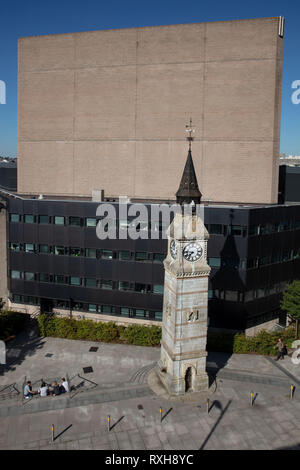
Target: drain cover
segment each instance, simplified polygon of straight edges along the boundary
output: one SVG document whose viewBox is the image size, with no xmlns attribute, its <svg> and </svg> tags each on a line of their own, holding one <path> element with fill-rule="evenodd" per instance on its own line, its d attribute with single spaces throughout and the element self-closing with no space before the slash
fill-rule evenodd
<svg viewBox="0 0 300 470">
<path fill-rule="evenodd" d="M 91 347 L 89 350 L 89 352 L 97 352 L 98 351 L 98 347 Z"/>
<path fill-rule="evenodd" d="M 94 372 L 93 371 L 93 369 L 90 365 L 89 367 L 84 367 L 83 370 L 85 374 L 90 373 Z"/>
<path fill-rule="evenodd" d="M 143 405 L 140 404 L 136 407 L 141 410 L 143 409 Z"/>
</svg>

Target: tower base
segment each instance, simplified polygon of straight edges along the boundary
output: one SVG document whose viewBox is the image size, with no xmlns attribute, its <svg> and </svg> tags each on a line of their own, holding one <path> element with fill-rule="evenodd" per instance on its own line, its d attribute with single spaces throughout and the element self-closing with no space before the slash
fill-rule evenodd
<svg viewBox="0 0 300 470">
<path fill-rule="evenodd" d="M 209 378 L 205 370 L 197 374 L 193 374 L 189 383 L 185 377 L 175 377 L 169 374 L 165 369 L 160 361 L 159 361 L 156 368 L 156 373 L 164 387 L 170 396 L 181 396 L 186 394 L 208 391 L 209 387 Z"/>
</svg>

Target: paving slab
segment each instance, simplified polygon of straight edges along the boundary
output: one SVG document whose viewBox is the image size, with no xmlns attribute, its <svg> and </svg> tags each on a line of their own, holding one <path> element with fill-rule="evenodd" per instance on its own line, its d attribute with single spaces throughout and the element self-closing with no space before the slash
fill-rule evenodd
<svg viewBox="0 0 300 470">
<path fill-rule="evenodd" d="M 74 449 L 133 450 L 147 449 L 151 450 L 244 449 L 260 450 L 286 448 L 300 449 L 300 386 L 300 367 L 293 365 L 289 357 L 277 364 L 273 359 L 264 356 L 209 353 L 207 363 L 215 378 L 214 386 L 210 391 L 211 406 L 208 414 L 206 404 L 207 392 L 198 394 L 187 394 L 185 398 L 175 399 L 159 389 L 159 385 L 153 379 L 154 367 L 160 355 L 159 348 L 152 348 L 38 337 L 24 334 L 19 336 L 8 348 L 8 363 L 6 367 L 0 366 L 0 389 L 14 383 L 21 392 L 25 376 L 34 382 L 46 377 L 67 376 L 73 380 L 91 382 L 97 385 L 92 388 L 85 386 L 72 397 L 37 398 L 23 404 L 19 397 L 0 401 L 0 449 L 48 449 L 70 450 Z M 292 400 L 289 393 L 291 380 L 297 386 Z M 55 442 L 51 444 L 51 424 L 55 424 Z M 255 401 L 252 408 L 249 400 L 251 390 L 255 393 Z M 92 374 L 84 374 L 83 367 L 93 367 Z M 111 431 L 107 429 L 107 414 L 111 415 Z M 98 347 L 97 353 L 88 352 L 93 345 Z M 160 406 L 163 410 L 164 420 L 160 422 Z"/>
</svg>

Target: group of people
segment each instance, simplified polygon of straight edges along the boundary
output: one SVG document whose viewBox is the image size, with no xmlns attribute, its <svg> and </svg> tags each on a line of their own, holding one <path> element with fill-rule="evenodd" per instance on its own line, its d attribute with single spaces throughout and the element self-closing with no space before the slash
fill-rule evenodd
<svg viewBox="0 0 300 470">
<path fill-rule="evenodd" d="M 69 384 L 64 377 L 63 379 L 62 377 L 60 385 L 55 381 L 50 385 L 46 383 L 42 378 L 41 382 L 41 386 L 40 386 L 37 391 L 33 391 L 32 388 L 31 381 L 27 381 L 27 382 L 24 388 L 24 397 L 26 398 L 30 398 L 34 396 L 35 395 L 40 395 L 41 397 L 52 396 L 56 396 L 64 393 L 69 392 Z"/>
</svg>

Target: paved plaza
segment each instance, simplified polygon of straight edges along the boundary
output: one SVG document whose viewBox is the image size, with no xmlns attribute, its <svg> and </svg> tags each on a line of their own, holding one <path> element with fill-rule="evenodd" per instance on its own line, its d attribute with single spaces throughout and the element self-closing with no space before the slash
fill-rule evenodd
<svg viewBox="0 0 300 470">
<path fill-rule="evenodd" d="M 160 349 L 116 344 L 111 344 L 38 337 L 33 330 L 20 335 L 8 344 L 7 366 L 0 365 L 0 449 L 37 449 L 168 450 L 245 450 L 300 449 L 300 365 L 294 365 L 288 356 L 282 361 L 276 362 L 271 358 L 253 355 L 209 353 L 207 365 L 212 384 L 208 393 L 189 394 L 183 399 L 173 399 L 166 395 L 155 376 L 154 367 L 160 355 Z M 72 392 L 56 397 L 38 397 L 28 400 L 22 398 L 22 389 L 25 378 L 32 381 L 34 389 L 39 388 L 41 377 L 48 381 L 67 376 L 73 388 Z M 250 404 L 250 392 L 254 392 L 254 405 Z M 293 398 L 289 395 L 291 385 L 295 386 Z M 50 431 L 54 424 L 54 442 Z M 110 431 L 107 419 L 110 415 Z"/>
</svg>

